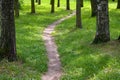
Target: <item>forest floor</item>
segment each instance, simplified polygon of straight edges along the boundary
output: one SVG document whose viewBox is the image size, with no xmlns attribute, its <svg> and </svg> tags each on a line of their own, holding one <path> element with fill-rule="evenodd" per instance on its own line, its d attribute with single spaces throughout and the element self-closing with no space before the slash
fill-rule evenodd
<svg viewBox="0 0 120 80">
<path fill-rule="evenodd" d="M 62 74 L 61 61 L 60 63 L 59 55 L 57 49 L 57 47 L 54 41 L 54 37 L 52 37 L 51 33 L 53 32 L 55 27 L 57 27 L 55 26 L 61 23 L 61 22 L 75 15 L 75 10 L 73 13 L 65 17 L 58 20 L 51 24 L 44 30 L 43 37 L 45 44 L 48 55 L 47 55 L 49 60 L 48 65 L 48 72 L 45 72 L 47 73 L 43 75 L 42 80 L 59 80 L 59 79 Z"/>
</svg>

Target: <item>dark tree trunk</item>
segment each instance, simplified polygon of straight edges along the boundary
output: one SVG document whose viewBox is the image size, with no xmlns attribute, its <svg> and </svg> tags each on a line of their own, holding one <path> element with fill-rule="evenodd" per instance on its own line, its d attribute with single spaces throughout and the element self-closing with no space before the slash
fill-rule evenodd
<svg viewBox="0 0 120 80">
<path fill-rule="evenodd" d="M 15 16 L 18 17 L 19 17 L 19 6 L 20 8 L 19 4 L 19 0 L 14 0 L 14 4 Z"/>
<path fill-rule="evenodd" d="M 70 0 L 66 0 L 66 10 L 70 10 Z"/>
<path fill-rule="evenodd" d="M 57 5 L 57 7 L 60 7 L 60 0 L 58 0 Z"/>
<path fill-rule="evenodd" d="M 41 0 L 38 0 L 38 5 L 42 4 L 41 3 Z"/>
<path fill-rule="evenodd" d="M 38 1 L 39 0 L 36 0 L 36 4 Z"/>
<path fill-rule="evenodd" d="M 81 13 L 81 1 L 80 0 L 76 0 L 76 27 L 78 28 L 82 28 Z"/>
<path fill-rule="evenodd" d="M 92 17 L 96 16 L 97 12 L 97 0 L 91 0 L 91 17 Z"/>
<path fill-rule="evenodd" d="M 117 9 L 120 9 L 120 0 L 118 0 L 117 5 Z"/>
<path fill-rule="evenodd" d="M 81 7 L 85 6 L 83 5 L 83 3 L 84 5 L 83 0 L 79 0 L 81 1 Z"/>
<path fill-rule="evenodd" d="M 15 29 L 14 14 L 14 0 L 0 0 L 0 30 L 1 28 L 0 35 L 0 57 L 3 58 L 8 58 L 9 61 L 15 61 L 16 59 L 16 44 L 15 33 Z"/>
<path fill-rule="evenodd" d="M 118 40 L 120 40 L 120 36 L 119 35 Z"/>
<path fill-rule="evenodd" d="M 35 13 L 35 5 L 34 0 L 31 0 L 31 13 Z"/>
<path fill-rule="evenodd" d="M 111 0 L 114 2 L 116 0 Z"/>
<path fill-rule="evenodd" d="M 94 43 L 98 43 L 110 41 L 110 37 L 109 26 L 109 18 L 108 5 L 108 0 L 99 0 L 97 3 L 97 30 L 95 38 L 93 42 Z"/>
<path fill-rule="evenodd" d="M 55 1 L 56 0 L 51 0 L 51 13 L 54 13 L 55 9 L 54 11 L 55 7 L 54 9 L 55 5 L 54 7 Z"/>
</svg>

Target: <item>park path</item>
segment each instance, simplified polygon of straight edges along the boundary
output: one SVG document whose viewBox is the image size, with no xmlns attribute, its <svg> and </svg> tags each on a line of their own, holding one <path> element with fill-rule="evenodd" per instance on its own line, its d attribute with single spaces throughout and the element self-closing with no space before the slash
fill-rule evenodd
<svg viewBox="0 0 120 80">
<path fill-rule="evenodd" d="M 47 52 L 48 60 L 49 58 L 48 66 L 48 70 L 44 75 L 43 73 L 42 80 L 59 80 L 62 74 L 62 70 L 61 63 L 59 57 L 58 50 L 57 52 L 57 47 L 54 41 L 54 37 L 50 34 L 54 31 L 54 29 L 56 26 L 57 25 L 61 23 L 63 21 L 75 15 L 75 11 L 71 14 L 70 14 L 67 16 L 56 21 L 49 25 L 48 26 L 44 31 L 43 34 L 43 36 L 42 36 L 45 43 L 46 48 Z"/>
</svg>

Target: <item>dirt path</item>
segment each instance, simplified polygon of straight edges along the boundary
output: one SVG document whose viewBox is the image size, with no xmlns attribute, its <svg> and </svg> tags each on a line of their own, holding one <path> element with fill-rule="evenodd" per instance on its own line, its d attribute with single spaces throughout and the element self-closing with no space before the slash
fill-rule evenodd
<svg viewBox="0 0 120 80">
<path fill-rule="evenodd" d="M 42 76 L 42 80 L 59 80 L 59 79 L 62 74 L 61 63 L 59 57 L 58 50 L 57 52 L 57 47 L 54 41 L 54 39 L 51 34 L 54 30 L 54 29 L 56 26 L 57 25 L 61 23 L 63 21 L 73 16 L 74 14 L 75 16 L 75 12 L 73 12 L 73 13 L 61 19 L 56 21 L 53 23 L 49 25 L 48 26 L 44 31 L 43 34 L 43 38 L 45 42 L 46 49 L 48 54 L 47 53 L 49 61 L 48 64 L 48 71 Z"/>
</svg>

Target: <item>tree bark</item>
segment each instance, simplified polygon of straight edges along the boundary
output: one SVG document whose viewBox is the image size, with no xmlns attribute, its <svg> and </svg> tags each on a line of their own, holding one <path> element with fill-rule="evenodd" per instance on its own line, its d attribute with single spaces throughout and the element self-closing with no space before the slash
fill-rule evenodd
<svg viewBox="0 0 120 80">
<path fill-rule="evenodd" d="M 60 7 L 60 0 L 58 0 L 57 5 L 57 7 Z"/>
<path fill-rule="evenodd" d="M 94 43 L 98 43 L 110 41 L 110 37 L 109 26 L 109 18 L 108 5 L 108 0 L 99 0 L 97 3 L 97 30 L 95 38 L 93 42 Z"/>
<path fill-rule="evenodd" d="M 36 0 L 36 4 L 38 1 L 39 0 Z"/>
<path fill-rule="evenodd" d="M 38 0 L 38 5 L 42 4 L 41 3 L 41 0 Z"/>
<path fill-rule="evenodd" d="M 81 1 L 80 0 L 76 0 L 76 27 L 78 28 L 82 28 L 81 13 Z"/>
<path fill-rule="evenodd" d="M 16 56 L 16 42 L 15 33 L 15 29 L 14 14 L 14 0 L 0 0 L 0 30 L 1 28 L 0 35 L 0 57 L 3 58 L 8 58 L 9 61 L 15 61 L 17 59 Z"/>
<path fill-rule="evenodd" d="M 118 0 L 117 5 L 117 9 L 120 9 L 120 0 Z"/>
<path fill-rule="evenodd" d="M 35 5 L 34 0 L 31 0 L 31 13 L 35 13 Z"/>
<path fill-rule="evenodd" d="M 84 5 L 83 0 L 79 0 L 81 1 L 81 7 L 85 6 Z"/>
<path fill-rule="evenodd" d="M 97 12 L 97 1 L 95 0 L 91 0 L 91 17 L 92 17 L 96 16 Z"/>
<path fill-rule="evenodd" d="M 119 35 L 118 40 L 120 40 L 120 36 Z"/>
<path fill-rule="evenodd" d="M 66 10 L 70 10 L 70 0 L 66 0 Z"/>
<path fill-rule="evenodd" d="M 51 13 L 54 13 L 55 9 L 54 6 L 55 8 L 54 3 L 55 5 L 55 0 L 51 0 Z"/>
<path fill-rule="evenodd" d="M 19 4 L 19 0 L 14 0 L 14 4 L 15 16 L 18 17 L 19 17 L 19 6 L 20 8 Z"/>
</svg>

